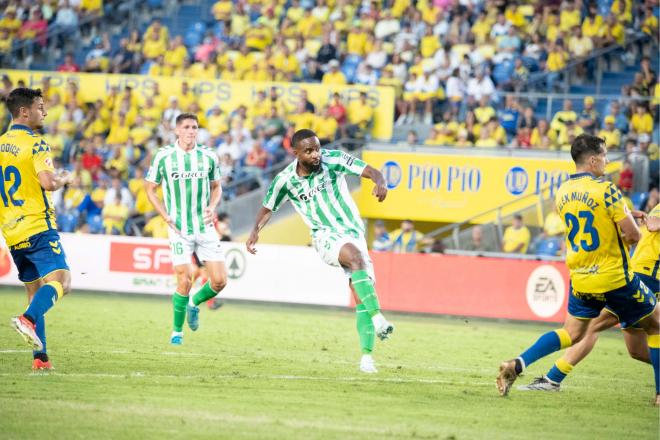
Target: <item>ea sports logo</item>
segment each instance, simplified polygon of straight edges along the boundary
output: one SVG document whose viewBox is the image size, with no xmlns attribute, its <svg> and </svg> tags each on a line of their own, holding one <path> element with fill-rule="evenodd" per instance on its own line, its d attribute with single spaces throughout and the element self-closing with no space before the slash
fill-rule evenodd
<svg viewBox="0 0 660 440">
<path fill-rule="evenodd" d="M 529 181 L 528 175 L 524 168 L 517 166 L 510 169 L 505 178 L 505 183 L 507 191 L 513 195 L 519 195 L 523 193 L 527 189 Z"/>
<path fill-rule="evenodd" d="M 387 161 L 383 166 L 381 170 L 386 182 L 388 189 L 392 189 L 396 188 L 399 184 L 402 178 L 402 171 L 400 166 L 397 162 L 393 161 Z"/>
<path fill-rule="evenodd" d="M 560 311 L 564 301 L 565 293 L 565 287 L 564 280 L 560 272 L 554 267 L 550 265 L 543 265 L 536 268 L 531 274 L 527 282 L 526 293 L 527 303 L 534 314 L 542 318 L 548 318 L 553 316 Z"/>
</svg>

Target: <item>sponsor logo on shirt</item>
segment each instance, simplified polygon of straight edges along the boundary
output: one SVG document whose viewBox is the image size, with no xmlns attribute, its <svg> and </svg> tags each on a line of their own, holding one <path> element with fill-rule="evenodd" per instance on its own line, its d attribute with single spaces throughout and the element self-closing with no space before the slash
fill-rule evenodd
<svg viewBox="0 0 660 440">
<path fill-rule="evenodd" d="M 170 173 L 170 178 L 173 180 L 183 180 L 190 179 L 203 178 L 206 176 L 206 172 L 202 171 L 188 171 L 180 172 L 174 171 Z"/>
<path fill-rule="evenodd" d="M 299 199 L 304 202 L 308 201 L 312 198 L 318 193 L 324 190 L 329 186 L 330 186 L 330 182 L 326 180 L 322 180 L 319 184 L 312 188 L 306 193 L 302 193 L 298 195 Z"/>
</svg>

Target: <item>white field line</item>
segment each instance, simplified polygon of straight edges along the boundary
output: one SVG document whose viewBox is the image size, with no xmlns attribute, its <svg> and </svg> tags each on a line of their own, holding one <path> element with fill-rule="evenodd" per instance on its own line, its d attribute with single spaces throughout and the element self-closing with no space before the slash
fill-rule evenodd
<svg viewBox="0 0 660 440">
<path fill-rule="evenodd" d="M 435 384 L 473 385 L 486 386 L 493 386 L 495 382 L 457 381 L 432 378 L 393 378 L 385 377 L 381 378 L 372 376 L 339 376 L 335 377 L 321 376 L 287 375 L 261 375 L 239 374 L 201 375 L 172 375 L 154 374 L 139 372 L 128 372 L 124 374 L 102 373 L 60 373 L 56 371 L 44 372 L 28 373 L 24 376 L 31 377 L 56 376 L 66 378 L 99 378 L 122 379 L 130 378 L 192 380 L 199 379 L 219 379 L 250 380 L 257 379 L 291 381 L 348 382 L 418 383 Z M 8 373 L 0 373 L 0 377 L 17 376 L 16 374 Z"/>
<path fill-rule="evenodd" d="M 473 368 L 442 365 L 431 365 L 427 364 L 411 365 L 400 363 L 385 363 L 377 362 L 377 367 L 394 371 L 400 367 L 405 370 L 411 371 L 420 370 L 430 372 L 451 372 L 481 374 L 491 374 L 496 377 L 496 368 Z M 151 352 L 142 353 L 128 350 L 72 350 L 66 349 L 66 353 L 90 354 L 88 353 L 137 355 L 144 354 L 148 356 L 170 356 L 212 358 L 246 358 L 250 356 L 223 353 L 219 354 L 164 351 L 159 353 Z M 332 360 L 324 358 L 323 365 L 357 365 L 357 363 L 339 359 Z M 611 381 L 612 377 L 605 377 L 598 375 L 578 373 L 581 378 L 598 381 Z M 225 378 L 225 376 L 174 376 L 162 375 L 158 376 L 150 375 L 155 378 L 203 378 Z M 439 379 L 423 379 L 419 380 L 410 379 L 410 383 L 459 383 L 454 381 L 443 381 Z M 32 350 L 22 350 L 2 349 L 0 355 L 7 354 L 32 353 Z M 331 378 L 323 378 L 300 376 L 291 376 L 292 380 L 334 380 Z M 615 380 L 619 382 L 639 383 L 638 379 L 619 376 Z M 243 378 L 247 377 L 268 379 L 268 376 L 226 375 L 226 378 Z M 60 373 L 53 374 L 64 376 L 71 376 L 77 374 L 82 377 L 88 373 L 75 373 L 70 374 Z M 117 375 L 110 374 L 102 377 L 118 377 L 125 378 L 126 375 L 117 374 Z M 285 378 L 288 376 L 272 376 L 272 379 Z M 8 373 L 0 373 L 0 377 L 12 375 Z M 400 381 L 396 378 L 391 378 L 393 382 Z M 523 378 L 518 382 L 522 383 L 527 379 Z M 355 380 L 365 380 L 356 376 Z M 477 382 L 465 382 L 470 383 L 480 384 Z M 527 376 L 532 377 L 528 372 Z M 336 380 L 341 381 L 341 377 Z M 432 382 L 422 382 L 428 380 Z M 404 378 L 403 381 L 409 380 Z"/>
</svg>

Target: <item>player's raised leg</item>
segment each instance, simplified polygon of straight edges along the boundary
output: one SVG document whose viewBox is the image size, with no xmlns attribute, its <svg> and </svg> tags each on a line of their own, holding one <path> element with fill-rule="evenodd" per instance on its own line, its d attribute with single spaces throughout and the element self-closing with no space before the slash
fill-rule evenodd
<svg viewBox="0 0 660 440">
<path fill-rule="evenodd" d="M 345 243 L 340 250 L 338 260 L 341 266 L 351 271 L 350 277 L 353 288 L 371 319 L 374 326 L 376 336 L 383 340 L 387 339 L 394 332 L 394 326 L 386 320 L 381 312 L 373 281 L 366 270 L 366 264 L 360 250 L 352 243 Z"/>
<path fill-rule="evenodd" d="M 197 235 L 195 239 L 196 245 L 196 250 L 195 254 L 204 265 L 208 278 L 207 282 L 192 296 L 187 307 L 187 316 L 188 324 L 192 331 L 196 331 L 199 327 L 199 305 L 217 296 L 220 291 L 223 290 L 227 283 L 227 273 L 224 261 L 224 253 L 221 242 L 214 228 L 209 227 L 209 230 Z M 205 213 L 209 218 L 213 215 L 212 211 L 206 210 Z"/>
<path fill-rule="evenodd" d="M 219 292 L 223 290 L 227 283 L 227 274 L 224 261 L 206 261 L 205 265 L 208 275 L 208 280 L 199 291 L 194 294 L 191 299 L 192 304 L 188 303 L 187 314 L 188 324 L 192 331 L 198 330 L 199 324 L 199 305 L 217 296 Z"/>
<path fill-rule="evenodd" d="M 183 342 L 183 325 L 186 318 L 186 310 L 188 303 L 190 291 L 192 285 L 193 269 L 191 264 L 179 264 L 174 266 L 177 282 L 177 288 L 172 297 L 173 307 L 173 329 L 170 340 L 171 344 L 180 346 Z"/>
</svg>

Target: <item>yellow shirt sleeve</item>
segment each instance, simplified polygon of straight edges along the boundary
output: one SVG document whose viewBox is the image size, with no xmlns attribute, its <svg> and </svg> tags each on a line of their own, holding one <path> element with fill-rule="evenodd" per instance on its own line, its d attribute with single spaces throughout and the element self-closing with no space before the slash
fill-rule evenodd
<svg viewBox="0 0 660 440">
<path fill-rule="evenodd" d="M 624 202 L 622 193 L 620 191 L 613 183 L 608 183 L 605 189 L 604 198 L 605 206 L 614 222 L 618 223 L 627 217 L 627 208 Z"/>
<path fill-rule="evenodd" d="M 38 174 L 43 171 L 48 171 L 55 172 L 51 156 L 51 152 L 49 146 L 42 138 L 39 143 L 35 143 L 33 147 L 33 163 L 35 172 L 38 176 Z"/>
</svg>

